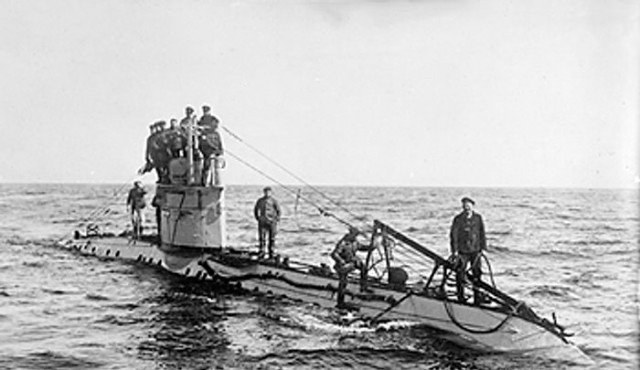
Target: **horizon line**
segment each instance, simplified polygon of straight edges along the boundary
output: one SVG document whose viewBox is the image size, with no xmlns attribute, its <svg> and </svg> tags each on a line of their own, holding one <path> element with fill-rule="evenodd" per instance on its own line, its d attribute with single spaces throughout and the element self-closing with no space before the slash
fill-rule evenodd
<svg viewBox="0 0 640 370">
<path fill-rule="evenodd" d="M 517 185 L 513 186 L 507 185 L 401 185 L 389 184 L 385 185 L 365 184 L 282 184 L 260 183 L 227 183 L 222 186 L 242 186 L 253 187 L 270 186 L 294 188 L 320 187 L 339 188 L 353 188 L 357 187 L 370 188 L 442 188 L 475 189 L 573 189 L 588 190 L 592 189 L 605 190 L 640 190 L 640 182 L 634 187 L 627 187 L 621 186 L 617 187 L 607 186 L 588 186 L 534 185 Z M 0 181 L 0 185 L 98 185 L 124 185 L 129 183 L 133 184 L 133 181 L 124 182 L 114 182 L 110 181 L 102 182 L 55 182 L 37 181 L 33 182 L 13 181 Z M 156 185 L 156 182 L 143 182 L 144 185 Z"/>
</svg>

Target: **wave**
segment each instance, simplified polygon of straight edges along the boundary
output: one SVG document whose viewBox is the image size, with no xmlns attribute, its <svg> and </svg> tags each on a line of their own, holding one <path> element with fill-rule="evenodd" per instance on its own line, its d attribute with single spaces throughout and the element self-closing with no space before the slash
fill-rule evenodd
<svg viewBox="0 0 640 370">
<path fill-rule="evenodd" d="M 51 351 L 45 351 L 43 352 L 33 352 L 23 356 L 8 356 L 0 359 L 0 368 L 5 369 L 86 369 L 99 368 L 106 364 L 78 357 L 59 353 Z"/>
<path fill-rule="evenodd" d="M 289 229 L 287 228 L 283 228 L 279 231 L 292 234 L 307 233 L 326 233 L 331 234 L 335 233 L 331 230 L 327 228 L 321 227 L 314 227 L 300 226 L 302 227 Z"/>
<path fill-rule="evenodd" d="M 565 241 L 559 241 L 558 244 L 572 245 L 583 246 L 590 246 L 594 245 L 598 246 L 617 245 L 626 243 L 626 241 L 618 239 L 611 240 L 587 240 Z"/>
<path fill-rule="evenodd" d="M 511 249 L 507 247 L 501 246 L 492 245 L 490 244 L 487 250 L 492 253 L 496 252 L 503 253 L 507 253 L 511 255 L 518 255 L 523 256 L 523 258 L 535 257 L 536 258 L 543 256 L 563 257 L 582 258 L 590 258 L 593 256 L 590 254 L 581 252 L 568 249 L 542 250 L 537 249 L 521 250 Z"/>
<path fill-rule="evenodd" d="M 147 321 L 147 318 L 137 317 L 120 316 L 114 315 L 106 315 L 106 316 L 96 320 L 96 324 L 97 323 L 109 324 L 117 326 L 124 326 L 136 324 Z"/>
<path fill-rule="evenodd" d="M 573 215 L 561 213 L 560 213 L 553 215 L 553 217 L 549 217 L 548 219 L 552 219 L 554 217 L 563 220 L 577 220 L 584 221 L 585 219 L 585 217 L 583 215 L 579 214 Z"/>
<path fill-rule="evenodd" d="M 51 193 L 47 191 L 37 190 L 29 190 L 22 192 L 21 196 L 22 195 L 47 195 Z"/>
<path fill-rule="evenodd" d="M 84 296 L 89 300 L 96 301 L 107 301 L 111 299 L 107 297 L 99 294 L 88 293 Z"/>
<path fill-rule="evenodd" d="M 518 269 L 512 269 L 508 268 L 500 272 L 494 272 L 494 276 L 509 276 L 516 277 L 521 275 L 521 274 Z"/>
<path fill-rule="evenodd" d="M 410 226 L 403 231 L 408 234 L 417 233 L 423 230 L 424 229 L 413 226 Z"/>
<path fill-rule="evenodd" d="M 486 232 L 487 237 L 489 235 L 503 236 L 507 236 L 512 234 L 512 231 L 508 230 L 506 231 L 490 231 Z"/>
<path fill-rule="evenodd" d="M 606 231 L 623 232 L 628 231 L 628 229 L 623 227 L 619 227 L 608 225 L 599 225 L 595 226 L 588 226 L 578 227 L 577 230 L 582 231 L 591 231 L 589 232 L 596 230 L 602 231 Z"/>
<path fill-rule="evenodd" d="M 5 243 L 9 245 L 16 246 L 21 246 L 29 244 L 29 241 L 23 237 L 17 235 L 13 235 L 6 239 L 5 238 Z"/>
<path fill-rule="evenodd" d="M 540 207 L 534 205 L 523 203 L 516 203 L 508 206 L 511 208 L 519 208 L 536 210 Z"/>
<path fill-rule="evenodd" d="M 572 288 L 566 286 L 552 285 L 542 285 L 529 290 L 527 294 L 534 297 L 538 296 L 549 297 L 565 298 L 576 299 Z"/>
<path fill-rule="evenodd" d="M 579 275 L 568 278 L 561 280 L 565 283 L 572 285 L 579 286 L 585 288 L 600 288 L 603 286 L 594 282 L 595 278 L 593 272 L 584 272 Z"/>
<path fill-rule="evenodd" d="M 43 262 L 45 261 L 40 262 L 36 261 L 32 261 L 28 262 L 23 262 L 22 265 L 26 267 L 30 267 L 41 268 L 46 266 L 47 265 Z"/>
<path fill-rule="evenodd" d="M 139 304 L 131 303 L 116 303 L 118 304 L 114 304 L 108 305 L 108 307 L 116 309 L 129 310 L 133 310 L 139 308 L 140 306 Z"/>
<path fill-rule="evenodd" d="M 74 291 L 70 291 L 61 289 L 43 288 L 40 289 L 43 291 L 43 292 L 55 295 L 63 295 L 76 293 Z"/>
<path fill-rule="evenodd" d="M 36 246 L 49 247 L 54 245 L 57 240 L 53 237 L 37 237 L 31 238 L 20 235 L 14 235 L 7 237 L 4 241 L 7 245 L 14 246 Z"/>
<path fill-rule="evenodd" d="M 576 251 L 566 250 L 560 249 L 562 250 L 546 250 L 535 252 L 529 252 L 531 253 L 524 252 L 522 253 L 534 256 L 565 256 L 572 257 L 587 258 L 591 258 L 592 256 L 591 254 L 578 252 Z"/>
<path fill-rule="evenodd" d="M 494 253 L 498 252 L 496 253 L 512 252 L 512 250 L 507 247 L 498 245 L 490 244 L 487 247 L 487 251 Z"/>
<path fill-rule="evenodd" d="M 64 219 L 52 220 L 51 223 L 54 224 L 74 224 L 79 221 L 81 220 L 77 218 L 66 218 L 68 219 Z"/>
</svg>

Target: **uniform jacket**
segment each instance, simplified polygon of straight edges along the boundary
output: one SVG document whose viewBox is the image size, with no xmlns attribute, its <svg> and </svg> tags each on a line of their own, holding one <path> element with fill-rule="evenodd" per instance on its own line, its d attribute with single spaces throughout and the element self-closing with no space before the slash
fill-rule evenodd
<svg viewBox="0 0 640 370">
<path fill-rule="evenodd" d="M 222 144 L 220 136 L 217 131 L 210 131 L 200 136 L 200 142 L 199 140 L 200 149 L 204 155 L 208 157 L 213 154 L 217 156 L 223 154 Z"/>
<path fill-rule="evenodd" d="M 347 264 L 353 262 L 361 263 L 359 259 L 356 254 L 359 251 L 370 251 L 373 247 L 368 245 L 364 245 L 357 241 L 355 238 L 348 235 L 345 235 L 337 244 L 331 254 L 332 259 L 336 262 L 337 265 L 342 265 Z"/>
<path fill-rule="evenodd" d="M 354 239 L 350 239 L 345 236 L 338 242 L 336 246 L 331 255 L 335 262 L 339 264 L 347 264 L 353 262 L 357 259 L 356 252 L 363 249 L 358 241 Z"/>
<path fill-rule="evenodd" d="M 198 122 L 198 125 L 205 133 L 216 130 L 219 124 L 219 120 L 214 116 L 210 114 L 204 114 L 200 119 Z"/>
<path fill-rule="evenodd" d="M 259 223 L 269 223 L 278 222 L 280 219 L 281 211 L 278 202 L 272 197 L 262 196 L 256 203 L 254 207 L 254 215 L 256 219 Z"/>
<path fill-rule="evenodd" d="M 146 191 L 142 188 L 133 187 L 129 192 L 127 200 L 127 205 L 130 205 L 134 209 L 143 209 L 146 205 L 145 198 Z"/>
<path fill-rule="evenodd" d="M 480 214 L 473 212 L 471 217 L 467 217 L 466 213 L 462 212 L 454 218 L 451 228 L 450 234 L 451 252 L 467 253 L 477 253 L 486 249 L 486 242 L 484 224 Z"/>
</svg>

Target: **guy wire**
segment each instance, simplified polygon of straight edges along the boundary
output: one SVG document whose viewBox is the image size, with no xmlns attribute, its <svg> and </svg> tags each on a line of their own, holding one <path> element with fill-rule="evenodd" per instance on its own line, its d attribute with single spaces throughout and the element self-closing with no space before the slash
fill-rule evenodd
<svg viewBox="0 0 640 370">
<path fill-rule="evenodd" d="M 338 203 L 318 189 L 308 183 L 298 176 L 281 165 L 253 146 L 246 142 L 236 134 L 226 127 L 227 126 L 220 125 L 228 134 L 238 141 L 242 143 L 248 147 L 262 157 L 282 170 L 315 192 L 335 206 L 347 213 L 351 216 L 356 219 L 360 218 L 359 216 L 353 213 L 348 209 Z"/>
<path fill-rule="evenodd" d="M 225 154 L 229 154 L 229 155 L 237 160 L 241 163 L 277 184 L 284 189 L 294 195 L 310 204 L 316 208 L 323 216 L 327 216 L 331 217 L 335 219 L 341 223 L 349 227 L 355 227 L 347 221 L 325 210 L 320 206 L 314 202 L 310 199 L 300 194 L 295 190 L 285 185 L 263 171 L 252 165 L 238 156 L 234 154 L 227 149 L 225 149 Z"/>
</svg>

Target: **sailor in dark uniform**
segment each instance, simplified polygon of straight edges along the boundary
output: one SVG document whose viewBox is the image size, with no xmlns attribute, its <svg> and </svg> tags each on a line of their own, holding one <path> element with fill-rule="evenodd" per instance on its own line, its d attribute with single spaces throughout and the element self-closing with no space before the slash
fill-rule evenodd
<svg viewBox="0 0 640 370">
<path fill-rule="evenodd" d="M 281 214 L 281 209 L 276 199 L 271 196 L 271 188 L 266 186 L 263 190 L 264 196 L 258 199 L 254 207 L 254 216 L 258 223 L 259 243 L 259 249 L 260 257 L 264 256 L 265 243 L 268 241 L 268 251 L 270 259 L 274 257 L 275 240 L 277 232 L 277 223 L 279 222 Z"/>
<path fill-rule="evenodd" d="M 140 239 L 143 229 L 144 218 L 143 209 L 145 208 L 146 204 L 145 198 L 146 192 L 140 181 L 134 181 L 134 187 L 130 189 L 126 202 L 127 208 L 130 213 L 133 230 L 133 239 L 136 240 Z"/>
<path fill-rule="evenodd" d="M 482 273 L 481 268 L 481 254 L 486 248 L 485 230 L 483 220 L 480 214 L 476 213 L 473 209 L 475 202 L 467 196 L 461 199 L 463 211 L 455 217 L 452 224 L 450 233 L 451 259 L 456 266 L 457 288 L 458 301 L 465 302 L 464 289 L 463 285 L 466 279 L 467 266 L 470 266 L 472 280 L 479 281 Z M 480 293 L 474 285 L 474 304 L 480 304 Z"/>
<path fill-rule="evenodd" d="M 168 138 L 170 147 L 171 157 L 174 158 L 183 157 L 185 154 L 187 143 L 187 137 L 185 131 L 178 126 L 177 119 L 173 118 L 170 121 L 170 127 L 168 131 Z"/>
<path fill-rule="evenodd" d="M 357 257 L 356 252 L 361 251 L 369 251 L 375 247 L 362 244 L 357 241 L 357 236 L 361 233 L 355 228 L 351 227 L 348 232 L 336 245 L 331 254 L 332 258 L 335 262 L 334 268 L 338 274 L 339 278 L 337 301 L 338 308 L 348 308 L 344 300 L 345 292 L 348 282 L 348 275 L 353 271 L 360 270 L 361 287 L 364 283 L 365 278 L 364 263 Z"/>
<path fill-rule="evenodd" d="M 206 105 L 202 107 L 203 112 L 202 116 L 198 122 L 198 126 L 206 130 L 211 130 L 209 131 L 217 130 L 219 124 L 219 120 L 211 114 L 211 108 Z"/>
<path fill-rule="evenodd" d="M 204 158 L 203 171 L 203 185 L 207 185 L 210 181 L 210 172 L 212 160 L 216 157 L 223 154 L 221 139 L 217 129 L 219 124 L 219 120 L 215 116 L 211 115 L 209 106 L 203 106 L 203 114 L 198 122 L 199 140 L 199 148 Z"/>
<path fill-rule="evenodd" d="M 157 129 L 157 124 L 155 123 L 149 126 L 150 132 L 146 142 L 145 159 L 145 164 L 139 172 L 141 174 L 151 171 L 155 166 L 153 162 L 153 155 L 152 155 Z"/>
<path fill-rule="evenodd" d="M 165 184 L 169 182 L 168 169 L 169 162 L 171 159 L 171 150 L 168 130 L 165 130 L 166 122 L 164 121 L 160 121 L 155 124 L 157 128 L 152 145 L 151 155 L 153 164 L 156 169 L 158 177 L 158 183 Z"/>
<path fill-rule="evenodd" d="M 186 131 L 189 124 L 191 120 L 195 120 L 195 116 L 193 115 L 194 111 L 193 107 L 187 106 L 185 109 L 185 116 L 180 122 L 180 126 L 182 129 Z"/>
<path fill-rule="evenodd" d="M 190 132 L 189 127 L 193 121 L 193 129 L 191 137 L 191 141 L 192 145 L 191 148 L 193 155 L 194 161 L 200 161 L 202 158 L 202 154 L 200 151 L 198 141 L 199 137 L 198 132 L 197 122 L 197 118 L 194 114 L 194 109 L 188 105 L 185 109 L 185 116 L 180 122 L 180 128 L 182 129 L 184 136 L 186 140 L 185 145 L 185 152 L 188 151 L 189 134 Z M 200 177 L 198 173 L 198 178 Z"/>
</svg>

